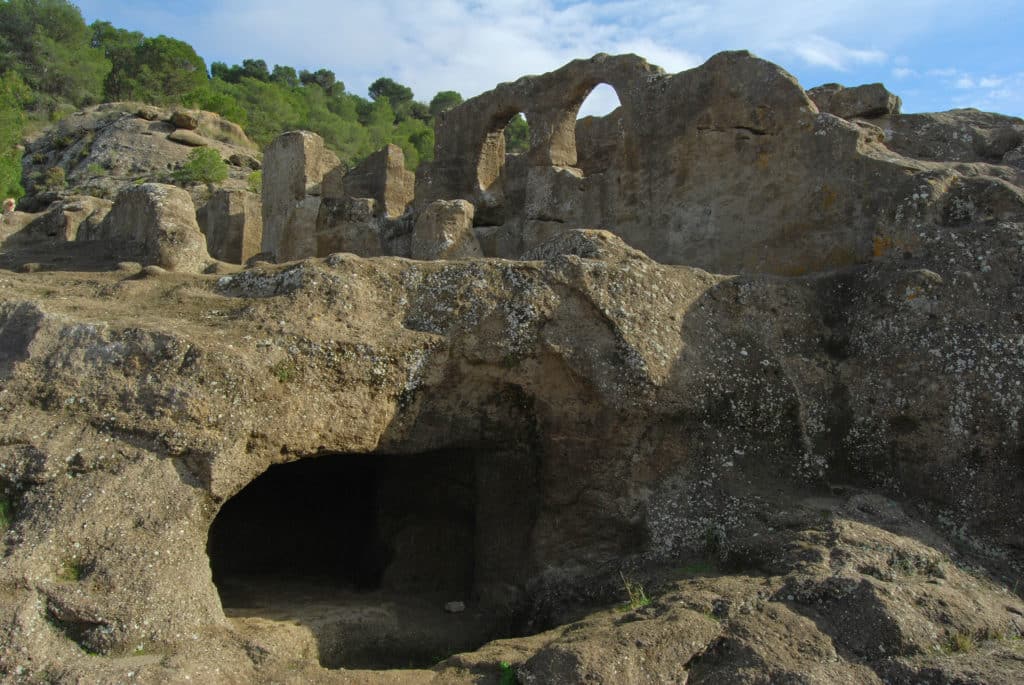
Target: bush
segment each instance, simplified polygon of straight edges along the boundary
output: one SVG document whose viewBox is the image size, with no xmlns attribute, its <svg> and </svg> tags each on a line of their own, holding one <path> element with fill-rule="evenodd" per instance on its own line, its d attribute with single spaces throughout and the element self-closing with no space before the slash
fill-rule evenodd
<svg viewBox="0 0 1024 685">
<path fill-rule="evenodd" d="M 262 171 L 258 170 L 248 175 L 248 188 L 252 193 L 260 194 L 262 189 Z"/>
<path fill-rule="evenodd" d="M 55 166 L 47 170 L 42 180 L 42 185 L 45 190 L 58 190 L 63 189 L 67 186 L 66 177 L 66 173 L 63 167 Z"/>
<path fill-rule="evenodd" d="M 172 174 L 175 182 L 185 185 L 204 183 L 211 188 L 215 184 L 224 181 L 228 175 L 228 166 L 217 151 L 208 147 L 197 147 L 190 153 L 184 165 Z"/>
</svg>

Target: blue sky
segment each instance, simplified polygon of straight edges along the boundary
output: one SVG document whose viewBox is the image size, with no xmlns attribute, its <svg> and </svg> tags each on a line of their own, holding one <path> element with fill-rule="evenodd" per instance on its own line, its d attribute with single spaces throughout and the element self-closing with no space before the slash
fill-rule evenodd
<svg viewBox="0 0 1024 685">
<path fill-rule="evenodd" d="M 855 2 L 796 0 L 773 6 L 763 0 L 688 1 L 684 0 L 504 0 L 498 3 L 487 0 L 320 0 L 289 2 L 266 0 L 78 0 L 87 23 L 99 19 L 150 35 L 164 34 L 189 42 L 206 61 L 233 64 L 250 57 L 303 69 L 330 68 L 351 92 L 366 95 L 366 87 L 379 76 L 388 76 L 413 88 L 418 100 L 427 101 L 439 90 L 458 89 L 466 98 L 523 75 L 547 72 L 574 58 L 604 53 L 636 53 L 672 72 L 696 66 L 720 50 L 747 49 L 786 68 L 807 88 L 830 81 L 851 85 L 880 81 L 903 98 L 905 112 L 934 111 L 969 106 L 1024 117 L 1024 0 L 989 0 L 974 4 L 959 0 L 862 0 Z M 595 92 L 584 109 L 596 114 L 611 107 L 609 89 Z"/>
</svg>

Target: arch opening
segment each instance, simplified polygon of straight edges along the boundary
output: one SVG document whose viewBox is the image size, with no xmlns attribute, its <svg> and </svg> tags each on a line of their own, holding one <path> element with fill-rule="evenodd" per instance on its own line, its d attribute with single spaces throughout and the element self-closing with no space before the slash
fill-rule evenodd
<svg viewBox="0 0 1024 685">
<path fill-rule="evenodd" d="M 574 131 L 576 159 L 576 165 L 586 176 L 606 172 L 621 153 L 624 133 L 621 103 L 616 90 L 608 83 L 599 83 L 590 90 L 580 105 Z"/>
<path fill-rule="evenodd" d="M 504 111 L 494 118 L 482 143 L 477 168 L 477 177 L 479 196 L 476 202 L 474 221 L 474 226 L 500 226 L 506 222 L 506 206 L 516 206 L 518 195 L 522 194 L 526 155 L 530 148 L 529 124 L 524 111 Z"/>
<path fill-rule="evenodd" d="M 535 478 L 531 459 L 488 452 L 452 449 L 413 455 L 328 455 L 272 466 L 224 504 L 210 528 L 207 549 L 215 583 L 226 615 L 242 633 L 280 630 L 294 643 L 295 626 L 304 628 L 322 666 L 330 668 L 404 668 L 429 666 L 448 654 L 472 650 L 490 640 L 515 634 L 518 597 L 526 577 L 534 505 L 521 499 L 530 489 L 516 489 L 514 504 L 489 491 L 495 480 L 525 483 Z"/>
</svg>

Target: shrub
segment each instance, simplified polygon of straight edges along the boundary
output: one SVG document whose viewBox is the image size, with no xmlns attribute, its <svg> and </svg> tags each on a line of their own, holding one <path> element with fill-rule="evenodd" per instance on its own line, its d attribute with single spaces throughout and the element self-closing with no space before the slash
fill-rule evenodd
<svg viewBox="0 0 1024 685">
<path fill-rule="evenodd" d="M 262 189 L 262 171 L 258 170 L 252 172 L 248 177 L 248 189 L 254 193 L 260 194 Z"/>
<path fill-rule="evenodd" d="M 226 179 L 228 175 L 228 166 L 217 151 L 208 147 L 197 147 L 189 155 L 184 165 L 173 173 L 173 177 L 176 182 L 185 185 L 204 183 L 212 189 L 213 185 Z"/>
<path fill-rule="evenodd" d="M 90 176 L 107 176 L 109 172 L 104 166 L 98 163 L 90 163 L 86 169 L 86 173 Z"/>
<path fill-rule="evenodd" d="M 962 632 L 956 632 L 948 637 L 943 650 L 947 653 L 967 653 L 973 651 L 976 647 L 975 639 L 969 634 Z"/>
<path fill-rule="evenodd" d="M 66 177 L 66 173 L 63 167 L 55 166 L 47 170 L 42 180 L 43 187 L 48 190 L 56 190 L 65 188 L 67 184 Z"/>
<path fill-rule="evenodd" d="M 0 495 L 0 532 L 4 531 L 9 527 L 12 517 L 12 509 L 11 504 L 5 496 Z"/>
</svg>

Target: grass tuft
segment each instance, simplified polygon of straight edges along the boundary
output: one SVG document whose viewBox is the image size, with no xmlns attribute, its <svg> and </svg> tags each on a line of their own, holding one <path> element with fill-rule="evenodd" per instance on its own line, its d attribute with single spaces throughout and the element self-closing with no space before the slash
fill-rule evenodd
<svg viewBox="0 0 1024 685">
<path fill-rule="evenodd" d="M 620 576 L 629 599 L 628 606 L 631 609 L 637 609 L 651 605 L 651 600 L 646 594 L 644 587 L 638 582 L 633 581 L 629 579 L 620 571 Z"/>
</svg>

